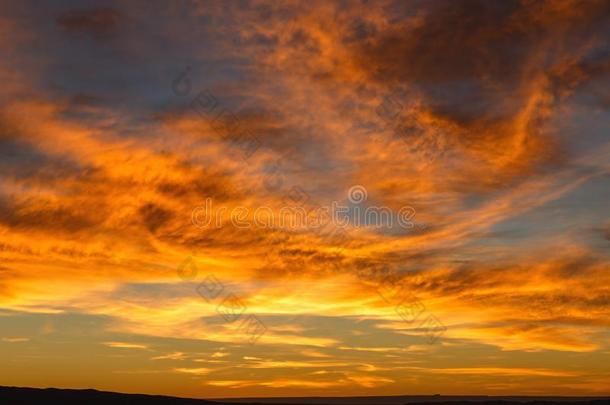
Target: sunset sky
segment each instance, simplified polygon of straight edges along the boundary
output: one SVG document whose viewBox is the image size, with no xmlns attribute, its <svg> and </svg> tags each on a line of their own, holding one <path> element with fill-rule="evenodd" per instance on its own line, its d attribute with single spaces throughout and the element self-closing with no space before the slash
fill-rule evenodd
<svg viewBox="0 0 610 405">
<path fill-rule="evenodd" d="M 509 395 L 610 395 L 610 1 L 516 1 L 16 1 L 0 1 L 0 385 L 85 388 L 203 398 L 249 396 L 468 394 Z M 285 207 L 318 215 L 321 207 L 345 207 L 344 223 L 263 226 L 253 213 L 264 206 L 264 218 L 277 220 Z M 362 211 L 373 206 L 391 212 L 392 225 L 362 218 Z M 409 224 L 397 224 L 407 211 Z"/>
</svg>

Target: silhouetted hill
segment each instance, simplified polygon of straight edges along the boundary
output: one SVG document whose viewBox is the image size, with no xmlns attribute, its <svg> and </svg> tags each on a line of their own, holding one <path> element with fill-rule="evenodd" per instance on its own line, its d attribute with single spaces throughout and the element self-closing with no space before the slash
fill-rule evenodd
<svg viewBox="0 0 610 405">
<path fill-rule="evenodd" d="M 196 399 L 179 398 L 173 397 L 152 395 L 134 394 L 128 394 L 100 391 L 89 389 L 83 390 L 47 388 L 47 389 L 28 388 L 8 387 L 0 387 L 0 403 L 8 405 L 49 405 L 53 404 L 64 405 L 69 405 L 73 404 L 86 405 L 128 404 L 133 405 L 167 405 L 171 404 L 182 405 L 211 405 L 211 401 Z M 222 404 L 219 402 L 213 402 L 214 405 Z"/>
<path fill-rule="evenodd" d="M 0 387 L 0 403 L 10 405 L 41 405 L 54 404 L 69 405 L 73 404 L 102 405 L 117 405 L 121 404 L 138 405 L 229 405 L 233 404 L 316 405 L 428 405 L 432 402 L 436 405 L 552 405 L 560 404 L 567 405 L 605 405 L 610 404 L 610 397 L 499 397 L 477 396 L 404 396 L 370 397 L 297 397 L 275 398 L 246 398 L 211 400 L 193 399 L 154 395 L 114 393 L 89 389 L 83 390 L 46 388 L 48 389 L 9 387 Z"/>
</svg>

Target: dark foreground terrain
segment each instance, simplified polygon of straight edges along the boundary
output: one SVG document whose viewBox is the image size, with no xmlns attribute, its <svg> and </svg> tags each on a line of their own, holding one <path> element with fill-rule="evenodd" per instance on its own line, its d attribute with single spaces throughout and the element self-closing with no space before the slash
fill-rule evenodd
<svg viewBox="0 0 610 405">
<path fill-rule="evenodd" d="M 460 396 L 402 396 L 380 397 L 330 397 L 248 398 L 213 400 L 192 399 L 153 395 L 127 394 L 99 391 L 90 389 L 84 390 L 60 389 L 49 388 L 45 389 L 10 387 L 0 387 L 0 403 L 8 405 L 71 404 L 86 404 L 99 405 L 103 404 L 162 405 L 170 404 L 185 405 L 271 404 L 276 405 L 293 405 L 297 404 L 306 405 L 415 405 L 419 404 L 452 405 L 472 404 L 481 405 L 552 405 L 557 404 L 568 405 L 603 405 L 610 404 L 610 397 L 514 397 Z"/>
</svg>

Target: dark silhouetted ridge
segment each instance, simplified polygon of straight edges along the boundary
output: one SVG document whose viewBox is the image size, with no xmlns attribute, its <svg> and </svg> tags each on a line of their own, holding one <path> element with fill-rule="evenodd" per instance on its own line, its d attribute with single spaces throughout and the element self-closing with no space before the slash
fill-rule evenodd
<svg viewBox="0 0 610 405">
<path fill-rule="evenodd" d="M 171 404 L 184 405 L 193 405 L 220 404 L 220 402 L 215 402 L 204 400 L 172 397 L 155 395 L 131 394 L 108 392 L 89 389 L 80 390 L 72 389 L 62 389 L 48 388 L 44 389 L 32 388 L 8 387 L 0 387 L 0 403 L 8 405 L 69 405 L 73 404 L 86 405 L 126 404 L 135 405 L 146 404 L 157 405 L 167 405 Z"/>
<path fill-rule="evenodd" d="M 280 405 L 421 405 L 433 403 L 437 405 L 531 405 L 605 405 L 610 404 L 610 397 L 525 397 L 454 396 L 394 396 L 362 397 L 297 397 L 275 398 L 241 398 L 208 400 L 172 397 L 168 396 L 137 394 L 128 394 L 100 391 L 92 389 L 77 390 L 73 389 L 0 387 L 0 403 L 10 405 L 41 405 L 54 404 L 69 405 L 73 404 L 100 405 L 113 404 L 148 405 L 225 405 L 250 404 L 263 405 L 267 404 Z"/>
</svg>

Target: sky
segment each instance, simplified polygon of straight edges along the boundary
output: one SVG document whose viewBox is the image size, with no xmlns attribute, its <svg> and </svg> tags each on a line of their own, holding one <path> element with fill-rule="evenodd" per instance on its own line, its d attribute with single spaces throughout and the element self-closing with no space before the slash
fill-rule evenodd
<svg viewBox="0 0 610 405">
<path fill-rule="evenodd" d="M 610 137 L 610 2 L 593 0 L 449 1 L 27 1 L 0 1 L 0 385 L 83 388 L 204 398 L 256 396 L 470 394 L 505 395 L 610 395 Z"/>
</svg>

